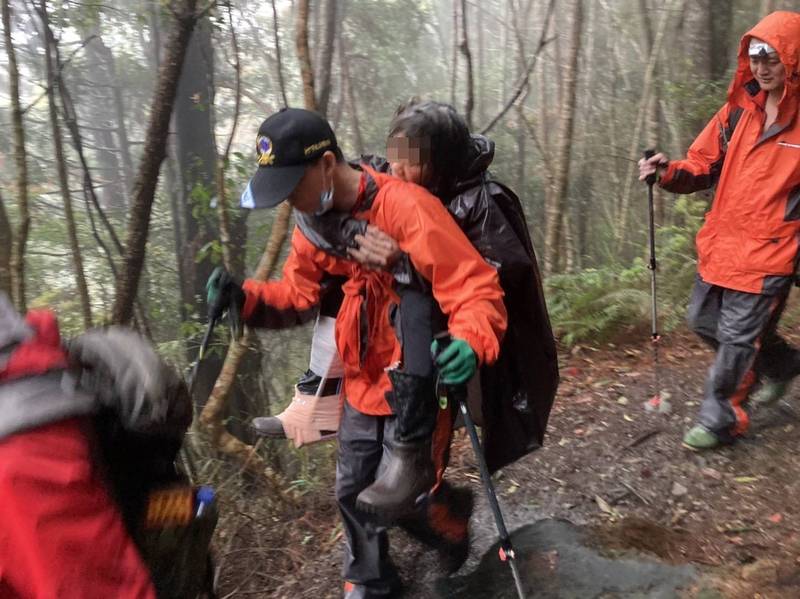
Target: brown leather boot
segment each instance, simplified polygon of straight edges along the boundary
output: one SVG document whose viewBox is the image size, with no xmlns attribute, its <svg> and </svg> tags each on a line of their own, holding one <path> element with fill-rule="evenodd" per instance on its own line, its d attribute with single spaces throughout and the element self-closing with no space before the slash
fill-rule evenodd
<svg viewBox="0 0 800 599">
<path fill-rule="evenodd" d="M 356 502 L 357 507 L 366 512 L 389 518 L 399 517 L 414 508 L 419 498 L 427 493 L 435 483 L 435 473 L 431 455 L 431 442 L 436 423 L 438 405 L 435 394 L 435 379 L 411 374 L 398 370 L 389 370 L 388 374 L 394 390 L 386 396 L 396 418 L 394 438 L 384 440 L 385 450 L 379 474 L 374 483 L 359 493 Z"/>
</svg>

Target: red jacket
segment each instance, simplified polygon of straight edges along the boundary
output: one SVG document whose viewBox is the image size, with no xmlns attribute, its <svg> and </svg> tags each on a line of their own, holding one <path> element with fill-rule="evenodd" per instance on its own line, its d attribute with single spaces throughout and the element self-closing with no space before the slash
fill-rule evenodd
<svg viewBox="0 0 800 599">
<path fill-rule="evenodd" d="M 798 234 L 800 230 L 800 125 L 797 118 L 800 87 L 800 13 L 776 12 L 766 17 L 742 37 L 739 51 L 737 71 L 728 93 L 728 101 L 708 124 L 690 147 L 686 159 L 670 162 L 659 183 L 664 189 L 680 193 L 688 193 L 711 187 L 718 180 L 714 202 L 696 239 L 699 274 L 706 282 L 745 292 L 758 293 L 764 291 L 765 276 L 792 276 L 798 254 Z M 754 79 L 749 66 L 748 48 L 751 37 L 763 39 L 777 50 L 786 70 L 786 82 L 776 122 L 763 133 L 765 94 Z M 732 136 L 728 139 L 730 114 L 738 108 L 743 109 Z"/>
<path fill-rule="evenodd" d="M 496 271 L 484 261 L 456 224 L 440 201 L 421 187 L 365 169 L 355 211 L 357 216 L 376 226 L 398 241 L 401 249 L 408 254 L 416 270 L 431 283 L 434 296 L 448 319 L 448 329 L 453 336 L 467 341 L 481 363 L 493 363 L 498 356 L 500 342 L 506 326 L 506 313 L 501 289 Z M 339 351 L 345 366 L 345 391 L 348 402 L 363 413 L 375 415 L 392 414 L 384 396 L 391 386 L 384 370 L 400 358 L 400 348 L 389 322 L 388 310 L 391 303 L 397 301 L 391 273 L 366 270 L 356 263 L 335 257 L 315 247 L 296 227 L 292 237 L 292 246 L 279 281 L 262 282 L 247 280 L 244 284 L 246 300 L 243 312 L 245 320 L 252 326 L 269 326 L 284 321 L 280 313 L 309 310 L 318 303 L 322 273 L 347 276 L 343 289 L 345 296 L 337 319 L 336 336 Z"/>
<path fill-rule="evenodd" d="M 92 442 L 92 423 L 88 419 L 73 417 L 87 412 L 91 405 L 78 394 L 62 387 L 60 373 L 66 365 L 66 357 L 61 347 L 58 325 L 54 315 L 48 311 L 30 311 L 24 323 L 0 292 L 0 347 L 3 351 L 0 378 L 0 599 L 155 599 L 155 592 L 147 569 L 130 537 L 96 458 L 97 449 Z M 12 327 L 19 333 L 8 337 Z"/>
</svg>

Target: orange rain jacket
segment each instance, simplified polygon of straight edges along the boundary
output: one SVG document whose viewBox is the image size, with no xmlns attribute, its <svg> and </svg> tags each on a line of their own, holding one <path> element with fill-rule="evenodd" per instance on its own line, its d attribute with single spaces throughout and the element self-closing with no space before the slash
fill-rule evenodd
<svg viewBox="0 0 800 599">
<path fill-rule="evenodd" d="M 708 124 L 691 146 L 685 160 L 670 161 L 660 180 L 660 185 L 671 192 L 688 193 L 712 187 L 718 181 L 714 202 L 696 238 L 699 274 L 705 282 L 744 292 L 759 293 L 764 292 L 765 276 L 792 276 L 798 254 L 798 233 L 800 229 L 800 125 L 797 118 L 800 89 L 800 13 L 775 12 L 765 18 L 743 36 L 740 45 L 737 71 L 728 92 L 728 101 Z M 777 121 L 764 132 L 766 95 L 752 76 L 749 64 L 748 49 L 751 37 L 762 39 L 776 49 L 786 70 L 786 81 L 783 95 L 779 103 Z M 731 137 L 731 115 L 741 114 Z"/>
<path fill-rule="evenodd" d="M 453 336 L 467 341 L 482 364 L 496 361 L 507 320 L 502 291 L 496 271 L 484 261 L 438 199 L 422 187 L 364 168 L 355 214 L 394 238 L 409 257 L 417 271 L 431 283 L 433 295 L 448 318 L 448 329 Z M 323 273 L 348 277 L 343 287 L 344 299 L 336 321 L 336 342 L 345 367 L 345 392 L 348 402 L 362 413 L 373 415 L 392 414 L 384 394 L 392 388 L 384 369 L 401 359 L 400 347 L 390 323 L 388 311 L 391 303 L 400 301 L 393 289 L 392 273 L 365 269 L 355 262 L 336 257 L 317 248 L 295 226 L 291 250 L 284 266 L 282 280 L 263 282 L 247 279 L 243 285 L 246 297 L 242 315 L 249 325 L 273 327 L 292 324 L 297 313 L 312 310 L 319 302 Z"/>
</svg>

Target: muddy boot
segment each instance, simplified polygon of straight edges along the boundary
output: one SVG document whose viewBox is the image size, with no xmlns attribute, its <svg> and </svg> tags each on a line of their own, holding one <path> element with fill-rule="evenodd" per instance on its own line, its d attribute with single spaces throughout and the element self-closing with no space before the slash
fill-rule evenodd
<svg viewBox="0 0 800 599">
<path fill-rule="evenodd" d="M 419 541 L 436 550 L 439 558 L 440 566 L 449 576 L 459 570 L 468 557 L 470 547 L 469 524 L 474 505 L 473 491 L 465 487 L 453 487 L 444 482 L 436 493 L 429 495 L 420 513 L 402 520 L 398 523 L 406 532 Z"/>
<path fill-rule="evenodd" d="M 423 377 L 396 370 L 389 370 L 388 374 L 394 390 L 386 396 L 396 418 L 394 438 L 383 440 L 388 449 L 385 453 L 381 471 L 374 483 L 365 489 L 357 496 L 356 507 L 366 512 L 389 518 L 397 517 L 413 509 L 419 497 L 429 491 L 435 482 L 435 474 L 431 456 L 431 441 L 436 422 L 438 405 L 435 394 L 435 382 L 433 377 Z"/>
</svg>

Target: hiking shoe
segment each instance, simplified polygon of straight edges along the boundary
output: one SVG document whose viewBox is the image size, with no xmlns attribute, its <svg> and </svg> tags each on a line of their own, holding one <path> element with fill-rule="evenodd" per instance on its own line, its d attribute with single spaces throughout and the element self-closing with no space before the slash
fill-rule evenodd
<svg viewBox="0 0 800 599">
<path fill-rule="evenodd" d="M 701 425 L 696 425 L 684 435 L 682 442 L 683 446 L 693 451 L 702 451 L 717 448 L 721 443 L 720 438 L 707 428 Z"/>
<path fill-rule="evenodd" d="M 764 378 L 761 382 L 760 386 L 757 391 L 751 394 L 750 399 L 756 406 L 764 406 L 772 404 L 784 397 L 789 389 L 791 381 L 780 381 L 768 378 Z"/>
<path fill-rule="evenodd" d="M 344 584 L 343 599 L 394 599 L 403 595 L 404 588 L 399 578 L 394 577 L 387 581 L 381 581 L 369 585 L 354 583 L 347 580 Z"/>
</svg>

